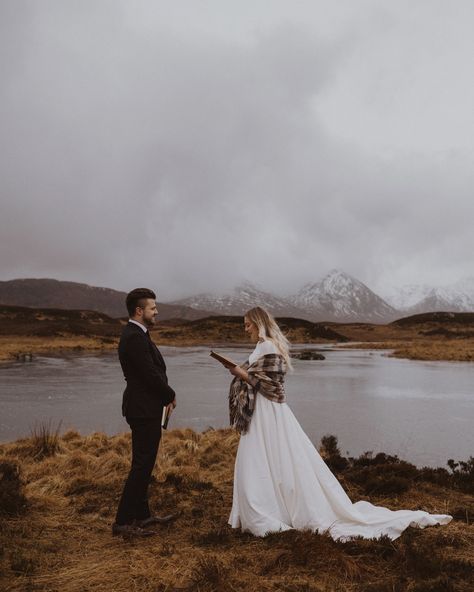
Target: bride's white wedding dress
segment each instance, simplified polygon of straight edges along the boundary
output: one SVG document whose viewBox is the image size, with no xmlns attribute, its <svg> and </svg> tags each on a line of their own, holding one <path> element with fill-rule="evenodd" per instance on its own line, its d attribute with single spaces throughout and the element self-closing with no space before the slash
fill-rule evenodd
<svg viewBox="0 0 474 592">
<path fill-rule="evenodd" d="M 362 501 L 353 504 L 300 426 L 288 405 L 270 401 L 257 393 L 254 411 L 248 432 L 241 436 L 235 463 L 233 501 L 229 524 L 235 528 L 239 527 L 260 537 L 269 532 L 293 529 L 309 529 L 321 532 L 328 531 L 335 540 L 348 540 L 354 537 L 375 538 L 386 535 L 392 539 L 397 538 L 409 525 L 423 527 L 431 525 L 449 523 L 453 517 L 446 515 L 431 515 L 424 511 L 392 510 Z M 258 344 L 248 361 L 252 363 L 261 356 L 278 352 L 274 344 L 267 340 Z"/>
</svg>

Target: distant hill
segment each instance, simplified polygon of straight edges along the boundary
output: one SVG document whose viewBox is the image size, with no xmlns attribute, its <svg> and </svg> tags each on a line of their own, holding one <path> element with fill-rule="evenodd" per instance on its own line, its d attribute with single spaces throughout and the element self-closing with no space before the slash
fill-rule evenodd
<svg viewBox="0 0 474 592">
<path fill-rule="evenodd" d="M 96 311 L 54 309 L 42 308 L 31 308 L 16 306 L 0 305 L 0 335 L 32 336 L 45 338 L 64 335 L 87 336 L 93 335 L 102 337 L 113 338 L 119 337 L 123 322 Z"/>
<path fill-rule="evenodd" d="M 400 326 L 411 326 L 432 323 L 442 324 L 474 327 L 474 312 L 428 312 L 430 313 L 425 313 L 413 315 L 401 318 L 391 323 L 393 325 Z"/>
<path fill-rule="evenodd" d="M 105 339 L 118 339 L 125 320 L 115 319 L 99 312 L 83 310 L 70 310 L 47 308 L 31 308 L 15 306 L 0 305 L 0 336 L 32 336 L 45 338 L 63 336 L 93 336 Z M 241 316 L 213 316 L 194 320 L 170 319 L 160 322 L 152 330 L 153 337 L 159 342 L 170 338 L 182 340 L 187 343 L 225 343 L 248 343 L 248 338 L 243 329 L 243 320 Z M 323 324 L 312 323 L 306 320 L 291 318 L 277 318 L 278 323 L 293 342 L 297 343 L 306 342 L 311 343 L 322 339 L 335 342 L 347 342 L 348 338 Z"/>
<path fill-rule="evenodd" d="M 0 304 L 38 308 L 52 308 L 72 310 L 88 310 L 101 312 L 113 318 L 122 318 L 127 316 L 125 304 L 126 293 L 121 291 L 79 283 L 52 279 L 17 279 L 6 281 L 0 281 Z M 177 305 L 158 303 L 159 319 L 181 318 L 190 320 L 207 316 L 213 314 L 206 311 L 193 309 L 183 305 Z"/>
<path fill-rule="evenodd" d="M 434 312 L 413 315 L 396 320 L 390 325 L 405 329 L 408 328 L 415 329 L 424 335 L 437 335 L 449 337 L 451 336 L 466 337 L 474 337 L 474 313 L 464 312 L 457 313 L 453 312 Z"/>
<path fill-rule="evenodd" d="M 463 312 L 459 313 L 449 312 L 434 312 L 414 315 L 399 319 L 391 324 L 391 325 L 404 330 L 408 329 L 417 332 L 419 336 L 449 339 L 470 339 L 474 338 L 474 313 Z"/>
<path fill-rule="evenodd" d="M 249 343 L 249 337 L 244 333 L 242 316 L 216 316 L 190 321 L 175 321 L 171 320 L 161 323 L 151 332 L 157 336 L 157 342 L 167 339 L 181 339 L 185 342 L 208 343 Z M 350 340 L 344 335 L 322 323 L 313 323 L 304 319 L 277 317 L 277 322 L 292 343 L 312 343 L 321 341 L 346 342 Z"/>
</svg>

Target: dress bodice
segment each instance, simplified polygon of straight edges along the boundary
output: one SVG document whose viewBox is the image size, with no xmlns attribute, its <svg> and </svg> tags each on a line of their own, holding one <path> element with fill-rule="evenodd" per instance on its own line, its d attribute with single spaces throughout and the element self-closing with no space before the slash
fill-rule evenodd
<svg viewBox="0 0 474 592">
<path fill-rule="evenodd" d="M 267 339 L 261 342 L 258 342 L 255 348 L 249 357 L 249 363 L 252 364 L 259 358 L 265 355 L 272 354 L 279 354 L 278 350 L 275 344 Z"/>
</svg>

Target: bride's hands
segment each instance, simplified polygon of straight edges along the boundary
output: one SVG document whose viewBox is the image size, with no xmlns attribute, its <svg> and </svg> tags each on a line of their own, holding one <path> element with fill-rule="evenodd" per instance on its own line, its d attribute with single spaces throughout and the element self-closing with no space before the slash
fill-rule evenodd
<svg viewBox="0 0 474 592">
<path fill-rule="evenodd" d="M 249 380 L 248 379 L 248 373 L 239 366 L 237 366 L 229 368 L 229 372 L 233 375 L 245 381 Z"/>
</svg>

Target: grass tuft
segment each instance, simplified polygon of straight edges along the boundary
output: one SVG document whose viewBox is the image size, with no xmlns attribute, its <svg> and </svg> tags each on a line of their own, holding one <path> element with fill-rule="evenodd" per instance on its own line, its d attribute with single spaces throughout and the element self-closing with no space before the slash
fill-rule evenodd
<svg viewBox="0 0 474 592">
<path fill-rule="evenodd" d="M 30 434 L 32 443 L 32 454 L 34 458 L 40 460 L 45 457 L 54 456 L 60 449 L 60 440 L 59 435 L 62 421 L 54 428 L 51 421 L 34 424 Z"/>
</svg>

